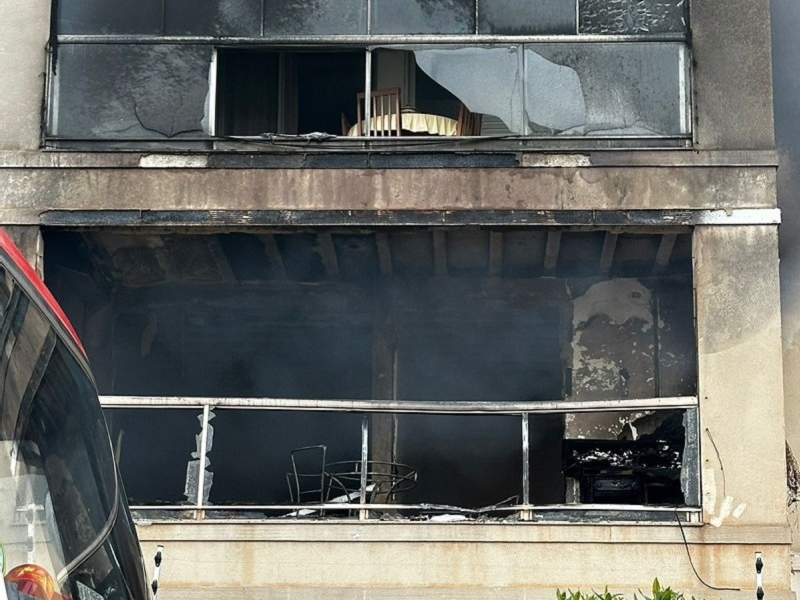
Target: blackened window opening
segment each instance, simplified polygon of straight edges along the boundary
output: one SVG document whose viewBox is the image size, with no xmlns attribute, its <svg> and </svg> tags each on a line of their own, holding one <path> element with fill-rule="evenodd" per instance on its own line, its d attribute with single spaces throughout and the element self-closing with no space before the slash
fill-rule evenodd
<svg viewBox="0 0 800 600">
<path fill-rule="evenodd" d="M 82 336 L 93 363 L 102 395 L 364 400 L 396 403 L 478 401 L 493 403 L 499 412 L 508 402 L 649 400 L 653 408 L 617 413 L 600 410 L 528 415 L 529 489 L 523 487 L 522 417 L 518 414 L 451 415 L 367 412 L 369 477 L 385 477 L 372 488 L 368 500 L 406 505 L 437 505 L 436 510 L 403 509 L 390 514 L 423 518 L 452 506 L 471 510 L 470 516 L 508 517 L 525 500 L 536 506 L 568 504 L 692 505 L 696 504 L 696 409 L 658 410 L 659 399 L 694 396 L 697 388 L 689 233 L 642 234 L 562 229 L 398 228 L 363 229 L 246 230 L 222 233 L 103 231 L 45 231 L 47 281 Z M 207 441 L 204 501 L 215 507 L 293 503 L 291 456 L 299 448 L 324 447 L 328 475 L 318 501 L 351 495 L 362 455 L 362 412 L 213 409 L 205 427 L 200 404 L 183 410 L 143 407 L 110 408 L 107 416 L 131 503 L 155 507 L 196 503 L 202 435 Z M 613 257 L 606 252 L 608 236 L 615 236 Z M 344 509 L 327 516 L 354 516 Z"/>
</svg>

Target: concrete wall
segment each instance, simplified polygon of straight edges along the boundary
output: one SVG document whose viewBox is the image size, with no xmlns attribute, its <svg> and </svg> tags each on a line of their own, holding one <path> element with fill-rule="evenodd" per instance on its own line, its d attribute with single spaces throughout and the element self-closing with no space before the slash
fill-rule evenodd
<svg viewBox="0 0 800 600">
<path fill-rule="evenodd" d="M 780 334 L 781 330 L 776 227 L 757 227 L 695 228 L 695 273 L 698 350 L 703 507 L 706 518 L 712 526 L 757 523 L 786 524 L 783 394 Z"/>
<path fill-rule="evenodd" d="M 0 13 L 3 17 L 0 27 L 0 88 L 3 92 L 0 96 L 0 150 L 32 150 L 40 147 L 41 133 L 42 100 L 45 87 L 46 55 L 45 49 L 49 37 L 50 13 L 50 1 L 36 0 L 28 2 L 16 2 L 12 0 L 1 0 Z"/>
<path fill-rule="evenodd" d="M 330 169 L 174 169 L 0 168 L 0 186 L 5 196 L 0 212 L 0 223 L 38 224 L 42 213 L 49 210 L 372 210 L 486 210 L 491 209 L 594 210 L 774 208 L 774 167 L 762 166 L 743 168 L 703 166 L 683 167 L 637 166 L 633 167 L 477 169 Z"/>
<path fill-rule="evenodd" d="M 720 529 L 686 526 L 685 533 L 694 565 L 709 585 L 733 589 L 713 590 L 700 583 L 692 571 L 680 530 L 673 526 L 553 525 L 541 524 L 452 524 L 376 523 L 366 524 L 285 522 L 272 524 L 201 524 L 140 526 L 139 533 L 146 553 L 153 554 L 155 541 L 165 544 L 165 562 L 162 568 L 163 598 L 203 598 L 202 590 L 195 590 L 198 574 L 232 599 L 247 598 L 418 598 L 463 597 L 553 600 L 556 588 L 609 589 L 628 592 L 648 588 L 655 577 L 675 588 L 708 600 L 754 597 L 754 551 L 761 551 L 770 570 L 766 582 L 771 598 L 787 598 L 788 570 L 778 568 L 788 560 L 785 527 L 739 526 L 732 535 Z"/>
</svg>

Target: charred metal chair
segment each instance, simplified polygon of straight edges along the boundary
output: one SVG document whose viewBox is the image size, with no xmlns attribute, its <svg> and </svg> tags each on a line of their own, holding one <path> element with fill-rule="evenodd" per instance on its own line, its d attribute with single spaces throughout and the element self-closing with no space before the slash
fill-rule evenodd
<svg viewBox="0 0 800 600">
<path fill-rule="evenodd" d="M 402 463 L 378 461 L 368 461 L 367 466 L 365 495 L 367 503 L 390 503 L 394 501 L 397 494 L 407 491 L 415 487 L 417 479 L 417 471 L 413 468 Z M 358 460 L 329 463 L 326 468 L 326 476 L 328 483 L 328 497 L 344 497 L 348 503 L 357 503 L 360 499 L 362 488 L 362 462 Z"/>
<path fill-rule="evenodd" d="M 286 478 L 289 490 L 291 504 L 322 504 L 326 499 L 326 464 L 327 448 L 324 444 L 293 449 L 290 454 L 291 471 L 286 473 Z"/>
</svg>

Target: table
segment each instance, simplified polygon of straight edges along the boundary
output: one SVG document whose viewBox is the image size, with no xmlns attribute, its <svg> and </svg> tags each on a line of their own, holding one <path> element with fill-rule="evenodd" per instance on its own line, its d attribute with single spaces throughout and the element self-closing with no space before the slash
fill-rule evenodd
<svg viewBox="0 0 800 600">
<path fill-rule="evenodd" d="M 443 136 L 455 136 L 457 129 L 457 120 L 439 115 L 415 112 L 402 112 L 401 117 L 401 129 L 414 133 Z M 371 117 L 370 133 L 374 136 L 377 131 L 381 129 L 385 132 L 395 131 L 396 121 L 396 115 L 388 115 L 381 117 Z M 356 137 L 360 134 L 358 125 L 354 125 L 347 132 L 348 137 Z"/>
</svg>

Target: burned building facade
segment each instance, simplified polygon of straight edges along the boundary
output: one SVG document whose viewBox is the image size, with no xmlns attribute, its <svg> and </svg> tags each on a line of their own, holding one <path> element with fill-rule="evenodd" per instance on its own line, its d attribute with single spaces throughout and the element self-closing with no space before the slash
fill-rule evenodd
<svg viewBox="0 0 800 600">
<path fill-rule="evenodd" d="M 769 567 L 766 583 L 773 597 L 788 598 L 791 540 L 787 517 L 776 198 L 768 1 L 699 1 L 335 0 L 301 1 L 61 0 L 11 7 L 3 31 L 2 223 L 19 241 L 78 329 L 91 359 L 126 489 L 146 549 L 160 542 L 167 547 L 161 594 L 168 598 L 241 597 L 430 597 L 552 598 L 556 588 L 637 590 L 657 578 L 701 598 L 752 597 L 757 551 Z"/>
</svg>

